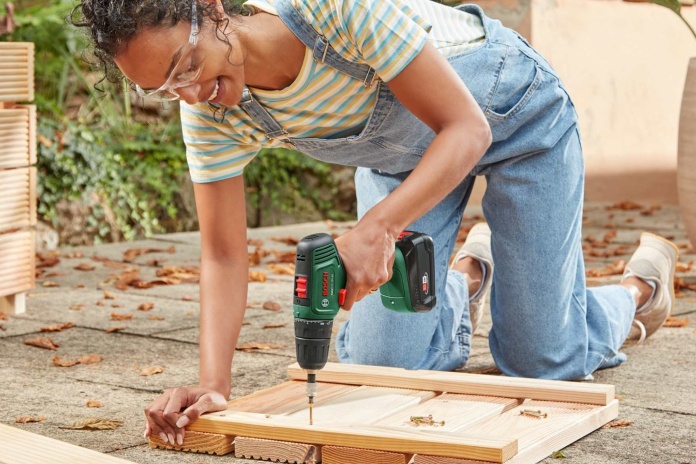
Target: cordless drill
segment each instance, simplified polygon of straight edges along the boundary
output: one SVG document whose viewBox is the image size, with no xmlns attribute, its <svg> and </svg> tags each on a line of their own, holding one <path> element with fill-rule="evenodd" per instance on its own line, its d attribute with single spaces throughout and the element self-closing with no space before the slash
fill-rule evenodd
<svg viewBox="0 0 696 464">
<path fill-rule="evenodd" d="M 307 391 L 311 426 L 314 400 L 317 393 L 316 373 L 325 366 L 328 359 L 333 320 L 345 300 L 346 272 L 334 241 L 330 234 L 320 233 L 307 236 L 298 243 L 295 270 L 293 309 L 297 360 L 300 367 L 307 372 Z M 434 248 L 432 238 L 422 233 L 405 231 L 397 238 L 392 278 L 380 287 L 381 301 L 386 308 L 403 313 L 429 312 L 436 304 L 434 270 Z"/>
</svg>

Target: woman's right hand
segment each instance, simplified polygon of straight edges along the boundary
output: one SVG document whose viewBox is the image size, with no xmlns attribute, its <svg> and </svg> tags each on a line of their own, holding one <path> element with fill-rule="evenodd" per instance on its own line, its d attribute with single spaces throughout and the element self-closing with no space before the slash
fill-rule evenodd
<svg viewBox="0 0 696 464">
<path fill-rule="evenodd" d="M 144 437 L 148 437 L 153 433 L 157 434 L 165 442 L 182 445 L 186 426 L 196 420 L 203 413 L 223 410 L 227 409 L 227 400 L 224 395 L 212 389 L 198 386 L 191 387 L 180 387 L 166 390 L 163 394 L 145 408 L 146 424 Z"/>
</svg>

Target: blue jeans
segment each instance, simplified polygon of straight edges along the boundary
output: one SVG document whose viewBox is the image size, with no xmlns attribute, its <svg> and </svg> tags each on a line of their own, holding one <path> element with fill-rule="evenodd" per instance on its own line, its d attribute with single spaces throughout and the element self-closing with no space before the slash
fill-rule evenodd
<svg viewBox="0 0 696 464">
<path fill-rule="evenodd" d="M 462 215 L 476 176 L 485 176 L 488 184 L 483 201 L 484 214 L 492 232 L 492 253 L 495 266 L 490 299 L 493 326 L 489 336 L 490 349 L 498 367 L 506 375 L 553 379 L 584 379 L 597 369 L 615 366 L 627 359 L 619 350 L 630 329 L 636 305 L 629 291 L 618 285 L 587 289 L 581 243 L 584 170 L 581 145 L 574 108 L 552 68 L 522 38 L 485 17 L 487 36 L 484 47 L 449 60 L 481 106 L 492 128 L 494 144 L 470 175 L 440 203 L 408 228 L 431 235 L 435 244 L 437 307 L 427 314 L 404 315 L 384 309 L 377 294 L 368 296 L 353 307 L 349 321 L 340 328 L 336 345 L 340 362 L 403 367 L 409 369 L 453 370 L 464 366 L 469 357 L 471 337 L 467 285 L 460 273 L 447 270 Z M 356 178 L 359 217 L 394 190 L 410 174 L 358 167 Z M 391 124 L 393 130 L 401 129 L 408 146 L 410 133 Z"/>
</svg>

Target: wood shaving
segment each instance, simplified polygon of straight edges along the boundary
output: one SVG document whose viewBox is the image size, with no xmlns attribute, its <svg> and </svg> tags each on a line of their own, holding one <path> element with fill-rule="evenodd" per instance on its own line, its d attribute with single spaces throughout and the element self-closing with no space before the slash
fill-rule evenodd
<svg viewBox="0 0 696 464">
<path fill-rule="evenodd" d="M 602 428 L 612 428 L 625 427 L 629 426 L 633 424 L 633 421 L 624 419 L 625 420 L 615 420 L 608 423 L 602 426 Z"/>
<path fill-rule="evenodd" d="M 236 350 L 246 352 L 251 352 L 261 350 L 269 350 L 283 348 L 279 345 L 256 342 L 247 342 L 249 343 L 244 343 L 236 345 Z"/>
</svg>

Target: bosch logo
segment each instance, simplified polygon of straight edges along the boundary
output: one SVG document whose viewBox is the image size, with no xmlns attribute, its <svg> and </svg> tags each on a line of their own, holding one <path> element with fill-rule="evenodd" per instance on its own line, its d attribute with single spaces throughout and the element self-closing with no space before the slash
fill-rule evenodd
<svg viewBox="0 0 696 464">
<path fill-rule="evenodd" d="M 329 294 L 329 273 L 327 272 L 323 272 L 322 281 L 322 296 L 327 297 Z"/>
<path fill-rule="evenodd" d="M 423 293 L 428 293 L 429 283 L 428 274 L 427 272 L 423 275 L 422 280 L 422 289 Z"/>
</svg>

